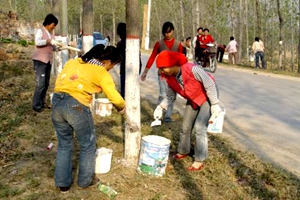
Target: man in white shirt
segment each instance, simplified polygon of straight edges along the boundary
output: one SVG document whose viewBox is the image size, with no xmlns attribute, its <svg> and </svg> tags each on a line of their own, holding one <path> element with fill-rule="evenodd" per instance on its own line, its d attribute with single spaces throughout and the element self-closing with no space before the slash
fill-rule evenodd
<svg viewBox="0 0 300 200">
<path fill-rule="evenodd" d="M 261 60 L 262 64 L 262 69 L 266 69 L 266 65 L 264 57 L 265 56 L 264 51 L 264 46 L 263 42 L 258 38 L 260 37 L 255 37 L 255 41 L 252 46 L 253 53 L 255 54 L 255 64 L 256 68 L 259 68 L 259 59 Z"/>
</svg>

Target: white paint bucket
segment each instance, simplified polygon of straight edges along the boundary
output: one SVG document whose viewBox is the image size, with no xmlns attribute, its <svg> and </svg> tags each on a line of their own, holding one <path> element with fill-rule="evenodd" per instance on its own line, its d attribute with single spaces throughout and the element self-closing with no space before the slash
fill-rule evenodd
<svg viewBox="0 0 300 200">
<path fill-rule="evenodd" d="M 222 133 L 223 129 L 224 118 L 226 113 L 226 111 L 225 106 L 221 103 L 223 102 L 219 102 L 219 104 L 222 110 L 218 117 L 214 119 L 213 123 L 209 124 L 207 130 L 207 132 L 212 133 Z"/>
<path fill-rule="evenodd" d="M 147 135 L 149 136 L 144 136 L 142 139 L 139 157 L 138 167 L 137 171 L 142 173 L 155 176 L 162 176 L 165 174 L 165 170 L 168 162 L 169 150 L 171 141 L 168 139 L 160 136 L 154 135 Z"/>
<path fill-rule="evenodd" d="M 111 102 L 106 98 L 99 98 L 95 99 L 95 104 L 94 102 L 95 110 L 95 114 L 100 116 L 103 117 L 111 115 L 112 111 L 112 107 L 113 107 Z"/>
<path fill-rule="evenodd" d="M 99 174 L 103 174 L 109 172 L 111 167 L 112 153 L 113 151 L 114 150 L 102 147 L 96 150 L 96 160 L 95 169 L 95 173 Z"/>
</svg>

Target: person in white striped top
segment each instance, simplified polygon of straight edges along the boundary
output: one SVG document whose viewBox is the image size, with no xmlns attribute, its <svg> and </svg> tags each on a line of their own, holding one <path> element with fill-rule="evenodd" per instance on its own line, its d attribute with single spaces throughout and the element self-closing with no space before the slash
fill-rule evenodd
<svg viewBox="0 0 300 200">
<path fill-rule="evenodd" d="M 164 51 L 158 55 L 156 62 L 156 66 L 162 70 L 162 76 L 166 79 L 167 85 L 167 96 L 157 107 L 154 112 L 154 118 L 159 120 L 162 116 L 162 112 L 167 108 L 169 104 L 174 103 L 177 93 L 187 100 L 182 125 L 182 130 L 180 134 L 180 139 L 178 147 L 178 153 L 173 156 L 176 159 L 183 159 L 189 155 L 191 147 L 191 134 L 193 129 L 196 137 L 194 163 L 187 169 L 190 171 L 194 171 L 201 170 L 204 166 L 203 162 L 208 156 L 208 149 L 207 128 L 209 121 L 213 121 L 220 114 L 221 110 L 219 105 L 218 92 L 214 78 L 200 67 L 192 63 L 189 63 L 184 55 L 178 52 Z"/>
</svg>

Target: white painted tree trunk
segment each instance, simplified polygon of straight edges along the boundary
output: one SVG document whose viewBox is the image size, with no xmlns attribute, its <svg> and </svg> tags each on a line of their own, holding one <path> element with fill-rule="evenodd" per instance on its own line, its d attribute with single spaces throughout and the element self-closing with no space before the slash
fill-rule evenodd
<svg viewBox="0 0 300 200">
<path fill-rule="evenodd" d="M 135 38 L 127 38 L 126 41 L 126 83 L 125 87 L 126 107 L 126 113 L 125 136 L 125 158 L 126 162 L 132 166 L 138 165 L 137 164 L 140 146 L 141 134 L 140 109 L 140 95 L 139 72 L 139 48 L 140 40 Z"/>
<path fill-rule="evenodd" d="M 93 36 L 91 35 L 83 35 L 82 38 L 83 52 L 85 53 L 89 51 L 93 46 Z"/>
</svg>

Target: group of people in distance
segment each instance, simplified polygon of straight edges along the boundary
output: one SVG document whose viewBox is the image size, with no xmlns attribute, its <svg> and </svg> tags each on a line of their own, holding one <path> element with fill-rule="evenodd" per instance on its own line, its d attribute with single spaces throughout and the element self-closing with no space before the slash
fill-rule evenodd
<svg viewBox="0 0 300 200">
<path fill-rule="evenodd" d="M 58 141 L 55 170 L 54 175 L 55 185 L 63 193 L 68 193 L 73 182 L 72 171 L 72 157 L 74 133 L 80 146 L 79 166 L 77 184 L 81 189 L 97 184 L 100 180 L 94 175 L 95 167 L 96 138 L 94 120 L 89 106 L 95 93 L 103 92 L 109 100 L 116 108 L 120 114 L 125 114 L 125 75 L 126 23 L 120 23 L 116 31 L 120 37 L 117 47 L 98 44 L 80 57 L 67 61 L 62 70 L 56 79 L 54 89 L 54 94 L 52 98 L 52 121 Z M 183 159 L 190 155 L 191 148 L 191 134 L 195 133 L 196 138 L 193 163 L 186 169 L 190 171 L 197 171 L 202 169 L 208 156 L 208 146 L 207 129 L 208 123 L 215 120 L 221 112 L 219 102 L 217 85 L 213 76 L 194 63 L 188 62 L 188 58 L 184 54 L 184 48 L 180 41 L 174 39 L 174 25 L 170 22 L 165 22 L 162 27 L 163 39 L 156 42 L 141 76 L 141 81 L 146 81 L 147 75 L 155 60 L 157 69 L 157 80 L 159 84 L 159 95 L 157 105 L 153 114 L 154 119 L 163 119 L 163 123 L 171 123 L 174 103 L 178 94 L 186 100 L 182 125 L 177 153 L 172 156 L 175 160 Z M 36 86 L 32 103 L 33 111 L 42 112 L 45 107 L 45 98 L 49 83 L 53 50 L 57 49 L 58 43 L 52 33 L 59 20 L 52 14 L 48 14 L 43 23 L 43 27 L 36 32 L 35 39 L 36 47 L 34 51 L 33 60 L 36 79 Z M 192 42 L 196 49 L 205 51 L 208 43 L 215 42 L 207 29 L 198 29 L 198 36 Z M 116 89 L 114 81 L 108 71 L 120 63 L 121 93 Z M 255 47 L 259 53 L 260 44 L 255 44 Z"/>
</svg>

